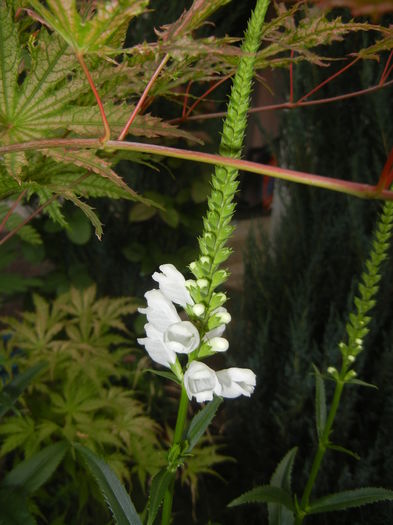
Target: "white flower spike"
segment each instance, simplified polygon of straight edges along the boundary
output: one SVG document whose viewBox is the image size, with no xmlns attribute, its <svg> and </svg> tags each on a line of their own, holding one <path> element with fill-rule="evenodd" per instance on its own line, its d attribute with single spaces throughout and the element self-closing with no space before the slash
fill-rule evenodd
<svg viewBox="0 0 393 525">
<path fill-rule="evenodd" d="M 216 375 L 221 386 L 221 396 L 228 398 L 235 398 L 243 395 L 250 397 L 254 391 L 256 384 L 256 374 L 249 369 L 237 368 L 229 368 L 217 372 Z"/>
<path fill-rule="evenodd" d="M 188 304 L 190 305 L 194 304 L 190 294 L 186 287 L 186 281 L 183 275 L 178 271 L 174 265 L 170 264 L 162 264 L 159 268 L 162 273 L 154 272 L 152 277 L 159 285 L 160 291 L 171 301 L 185 308 Z"/>
<path fill-rule="evenodd" d="M 192 361 L 184 375 L 184 386 L 190 401 L 194 396 L 198 402 L 211 401 L 213 398 L 213 394 L 220 395 L 221 393 L 221 386 L 214 371 L 202 362 L 196 361 Z"/>
</svg>

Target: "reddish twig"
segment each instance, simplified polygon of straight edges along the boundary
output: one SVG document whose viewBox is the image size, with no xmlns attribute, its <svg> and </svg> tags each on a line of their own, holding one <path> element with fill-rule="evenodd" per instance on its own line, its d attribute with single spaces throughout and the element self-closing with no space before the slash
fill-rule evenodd
<svg viewBox="0 0 393 525">
<path fill-rule="evenodd" d="M 86 76 L 90 86 L 96 99 L 97 104 L 99 108 L 104 128 L 104 135 L 100 138 L 100 142 L 104 143 L 105 142 L 110 139 L 110 128 L 101 99 L 95 85 L 91 75 L 87 67 L 82 54 L 76 53 L 77 58 Z"/>
<path fill-rule="evenodd" d="M 385 81 L 388 77 L 391 70 L 391 68 L 388 70 L 390 62 L 391 62 L 393 55 L 393 49 L 390 53 L 381 76 L 380 80 L 379 85 L 383 85 Z"/>
<path fill-rule="evenodd" d="M 2 221 L 0 225 L 0 233 L 3 231 L 8 220 L 20 202 L 23 198 L 27 191 L 27 189 L 25 189 L 19 194 L 17 198 L 9 209 Z"/>
<path fill-rule="evenodd" d="M 192 84 L 192 80 L 190 80 L 187 85 L 186 90 L 184 96 L 183 106 L 182 111 L 182 118 L 185 118 L 186 116 L 187 111 L 188 97 L 190 89 Z"/>
<path fill-rule="evenodd" d="M 360 58 L 361 57 L 356 57 L 355 59 L 335 73 L 326 79 L 314 88 L 308 93 L 302 97 L 297 101 L 298 104 L 302 102 L 322 88 L 325 85 L 340 75 L 355 64 Z"/>
<path fill-rule="evenodd" d="M 341 95 L 309 101 L 298 102 L 292 103 L 288 102 L 251 108 L 248 112 L 250 114 L 266 111 L 285 109 L 291 109 L 335 102 L 375 92 L 379 90 L 387 87 L 393 84 L 393 80 L 386 82 L 382 85 L 377 85 L 357 91 Z M 189 116 L 187 120 L 205 120 L 225 117 L 227 112 L 216 112 L 213 113 Z"/>
<path fill-rule="evenodd" d="M 366 199 L 393 200 L 393 191 L 385 190 L 378 192 L 375 185 L 360 183 L 292 170 L 223 156 L 215 154 L 144 143 L 109 140 L 103 146 L 98 139 L 85 139 L 79 138 L 59 139 L 44 139 L 12 144 L 5 146 L 0 146 L 0 155 L 17 151 L 22 151 L 61 148 L 83 148 L 96 149 L 100 147 L 109 151 L 118 150 L 131 151 L 187 160 L 213 165 L 224 166 L 262 175 L 266 175 L 291 182 L 304 184 Z"/>
<path fill-rule="evenodd" d="M 171 56 L 167 53 L 159 64 L 147 85 L 144 91 L 132 113 L 123 129 L 118 138 L 120 141 L 124 140 L 131 125 L 141 108 L 143 104 L 146 99 L 149 92 L 155 81 L 164 67 L 168 61 Z"/>
<path fill-rule="evenodd" d="M 379 192 L 383 191 L 385 189 L 389 188 L 393 181 L 393 147 L 388 156 L 388 158 L 384 166 L 379 180 L 376 186 L 376 191 Z"/>
<path fill-rule="evenodd" d="M 293 75 L 293 62 L 291 62 L 289 66 L 289 73 L 290 87 L 289 92 L 290 90 L 290 102 L 293 103 L 294 95 Z M 294 50 L 291 50 L 291 54 L 290 55 L 292 59 L 294 56 Z"/>
</svg>

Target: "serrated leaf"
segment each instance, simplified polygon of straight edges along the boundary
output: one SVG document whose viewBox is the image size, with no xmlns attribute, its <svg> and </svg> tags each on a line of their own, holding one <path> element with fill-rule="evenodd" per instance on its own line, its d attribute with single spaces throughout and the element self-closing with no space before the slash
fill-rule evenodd
<svg viewBox="0 0 393 525">
<path fill-rule="evenodd" d="M 229 2 L 231 0 L 194 0 L 190 8 L 182 13 L 178 20 L 171 24 L 163 26 L 160 31 L 155 31 L 164 41 L 181 37 L 181 36 L 194 30 L 201 26 L 206 19 L 210 16 L 218 9 Z"/>
<path fill-rule="evenodd" d="M 317 436 L 321 437 L 324 431 L 326 423 L 327 412 L 326 405 L 326 395 L 324 381 L 322 376 L 318 368 L 314 364 L 313 366 L 315 373 L 315 401 L 316 421 Z"/>
<path fill-rule="evenodd" d="M 87 204 L 88 203 L 83 202 L 70 192 L 65 192 L 63 195 L 64 197 L 72 202 L 83 212 L 93 225 L 95 229 L 95 233 L 100 241 L 103 233 L 101 222 L 98 217 L 93 210 L 93 208 Z"/>
<path fill-rule="evenodd" d="M 56 150 L 44 150 L 43 153 L 52 158 L 63 163 L 70 163 L 86 169 L 111 180 L 115 184 L 127 192 L 135 200 L 139 200 L 145 203 L 145 199 L 137 194 L 135 191 L 128 187 L 121 177 L 112 170 L 107 162 L 97 156 L 91 151 L 85 151 L 81 150 L 76 151 Z"/>
<path fill-rule="evenodd" d="M 153 525 L 156 516 L 164 498 L 166 492 L 169 486 L 175 477 L 174 473 L 170 472 L 165 468 L 164 468 L 154 476 L 151 486 L 150 491 L 148 505 L 148 518 L 147 525 Z"/>
<path fill-rule="evenodd" d="M 18 80 L 18 70 L 20 59 L 20 47 L 18 39 L 18 26 L 13 20 L 11 10 L 7 5 L 4 1 L 0 3 L 0 124 L 5 127 L 12 125 L 13 110 L 18 91 L 17 78 Z"/>
<path fill-rule="evenodd" d="M 112 470 L 106 463 L 87 448 L 79 444 L 74 444 L 75 449 L 82 457 L 90 472 L 93 476 L 99 487 L 104 497 L 107 504 L 111 511 L 117 525 L 143 525 L 129 496 L 117 477 Z"/>
<path fill-rule="evenodd" d="M 221 397 L 214 397 L 214 399 L 210 402 L 201 410 L 194 416 L 190 424 L 186 435 L 186 439 L 189 445 L 187 449 L 186 453 L 188 453 L 192 450 L 199 440 L 213 419 L 215 415 L 218 408 L 223 400 Z"/>
<path fill-rule="evenodd" d="M 291 479 L 294 461 L 298 448 L 294 447 L 287 453 L 279 463 L 270 481 L 270 485 L 281 488 L 290 494 L 291 494 Z M 281 504 L 272 503 L 268 503 L 269 525 L 292 525 L 294 521 L 293 513 Z"/>
<path fill-rule="evenodd" d="M 172 381 L 180 385 L 181 385 L 181 382 L 172 371 L 164 371 L 152 369 L 145 369 L 144 372 L 148 372 Z"/>
<path fill-rule="evenodd" d="M 44 362 L 40 362 L 28 369 L 24 372 L 17 375 L 11 382 L 7 383 L 0 394 L 0 418 L 5 415 L 8 410 L 12 409 L 18 398 L 30 384 L 41 372 L 48 365 Z"/>
<path fill-rule="evenodd" d="M 321 498 L 310 503 L 308 510 L 308 514 L 316 514 L 333 511 L 344 510 L 382 501 L 393 501 L 393 491 L 384 488 L 374 487 L 364 487 L 366 488 L 361 488 L 328 495 Z"/>
<path fill-rule="evenodd" d="M 17 488 L 23 490 L 26 494 L 31 494 L 40 488 L 51 476 L 63 458 L 69 446 L 65 441 L 50 445 L 34 455 L 27 460 L 21 462 L 10 472 L 5 477 L 1 483 L 0 488 Z"/>
<path fill-rule="evenodd" d="M 243 494 L 231 502 L 227 507 L 231 507 L 249 503 L 273 503 L 282 505 L 291 511 L 294 511 L 293 502 L 291 496 L 287 491 L 281 488 L 268 485 L 263 485 L 255 488 Z"/>
<path fill-rule="evenodd" d="M 149 0 L 136 0 L 124 2 L 102 2 L 95 6 L 94 14 L 86 12 L 81 16 L 77 9 L 75 0 L 47 0 L 47 9 L 37 0 L 31 0 L 30 2 L 38 14 L 78 52 L 86 53 L 109 52 L 111 45 L 116 44 L 115 51 L 119 51 L 118 46 L 122 43 L 118 33 L 124 34 L 130 20 L 144 12 Z"/>
</svg>

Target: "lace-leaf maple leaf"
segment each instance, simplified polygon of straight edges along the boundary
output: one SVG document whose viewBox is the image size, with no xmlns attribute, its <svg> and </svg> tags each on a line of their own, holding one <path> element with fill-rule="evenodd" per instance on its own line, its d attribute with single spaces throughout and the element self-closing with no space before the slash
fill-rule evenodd
<svg viewBox="0 0 393 525">
<path fill-rule="evenodd" d="M 42 19 L 55 31 L 77 52 L 85 54 L 90 53 L 100 53 L 105 54 L 118 53 L 125 35 L 128 25 L 131 19 L 145 12 L 149 0 L 113 0 L 109 2 L 102 2 L 89 5 L 85 3 L 83 11 L 78 12 L 75 0 L 46 0 L 47 8 L 38 0 L 30 0 L 31 5 Z"/>
<path fill-rule="evenodd" d="M 181 37 L 186 33 L 193 31 L 202 25 L 208 17 L 209 17 L 218 9 L 229 2 L 231 0 L 194 0 L 190 8 L 182 13 L 182 14 L 174 23 L 162 26 L 161 31 L 156 31 L 158 36 L 165 41 Z"/>
</svg>

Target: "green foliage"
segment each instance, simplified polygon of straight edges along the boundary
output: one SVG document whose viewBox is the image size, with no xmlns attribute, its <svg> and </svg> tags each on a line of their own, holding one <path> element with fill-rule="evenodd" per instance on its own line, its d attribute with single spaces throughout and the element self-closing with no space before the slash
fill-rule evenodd
<svg viewBox="0 0 393 525">
<path fill-rule="evenodd" d="M 21 412 L 18 416 L 11 415 L 5 418 L 0 429 L 2 440 L 1 455 L 22 450 L 27 458 L 31 457 L 45 445 L 60 439 L 70 442 L 79 442 L 102 456 L 122 479 L 131 482 L 131 476 L 135 475 L 143 488 L 147 476 L 154 474 L 164 460 L 158 438 L 159 428 L 146 414 L 145 404 L 137 400 L 131 379 L 133 373 L 127 361 L 134 360 L 135 351 L 129 343 L 129 333 L 121 317 L 135 312 L 137 305 L 133 299 L 97 299 L 93 287 L 83 291 L 72 290 L 58 298 L 50 305 L 38 296 L 34 296 L 35 312 L 25 312 L 22 320 L 7 318 L 7 332 L 13 334 L 8 343 L 8 353 L 20 348 L 17 362 L 21 372 L 45 359 L 48 365 L 41 373 L 40 380 L 21 396 L 17 405 Z M 64 466 L 56 475 L 54 486 L 63 485 L 61 491 L 72 499 L 78 495 L 72 493 L 74 489 L 68 482 L 66 486 L 60 480 L 72 477 L 74 488 L 81 483 L 85 491 L 87 479 L 76 466 L 71 457 L 67 456 Z M 67 508 L 67 501 L 58 501 L 50 511 L 51 516 L 72 512 L 72 508 Z M 84 508 L 83 490 L 79 500 L 80 519 L 87 519 L 88 507 Z"/>
<path fill-rule="evenodd" d="M 101 491 L 117 525 L 142 525 L 134 506 L 124 488 L 115 474 L 106 463 L 87 448 L 79 444 L 75 444 L 75 448 L 82 457 L 88 468 L 99 486 Z"/>
<path fill-rule="evenodd" d="M 331 494 L 312 502 L 308 512 L 312 514 L 317 514 L 321 513 L 349 509 L 347 508 L 359 507 L 363 505 L 379 502 L 386 500 L 393 501 L 393 491 L 382 488 L 372 487 L 366 487 L 349 491 L 345 491 L 335 494 Z"/>
</svg>

